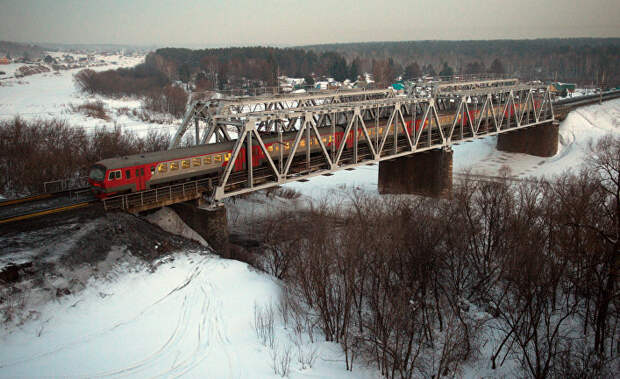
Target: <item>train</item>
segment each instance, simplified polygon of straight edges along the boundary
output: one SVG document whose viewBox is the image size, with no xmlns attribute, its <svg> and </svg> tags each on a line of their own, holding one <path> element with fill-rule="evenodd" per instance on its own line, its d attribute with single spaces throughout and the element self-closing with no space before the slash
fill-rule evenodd
<svg viewBox="0 0 620 379">
<path fill-rule="evenodd" d="M 235 141 L 222 143 L 201 145 L 164 151 L 132 155 L 101 160 L 95 163 L 90 169 L 88 180 L 94 195 L 100 199 L 122 194 L 142 191 L 186 181 L 218 176 L 230 162 Z M 290 150 L 293 146 L 297 131 L 283 133 L 281 143 L 278 135 L 267 135 L 262 138 L 267 151 L 274 162 L 278 161 L 281 155 Z M 319 128 L 320 138 L 327 149 L 339 149 L 344 137 L 345 127 L 336 125 L 334 135 L 331 128 Z M 320 145 L 316 136 L 312 136 L 308 147 L 304 137 L 300 141 L 296 155 L 305 155 L 309 148 L 311 154 L 320 153 Z M 252 167 L 260 167 L 267 163 L 266 157 L 259 145 L 255 143 L 252 147 Z M 246 148 L 242 147 L 234 163 L 233 172 L 245 170 L 247 165 Z M 385 119 L 382 124 L 376 125 L 372 122 L 368 123 L 367 130 L 371 139 L 384 135 Z M 439 115 L 439 122 L 442 126 L 453 123 L 454 114 Z M 415 129 L 419 134 L 420 128 L 427 127 L 428 121 L 422 126 L 419 118 L 415 123 Z M 479 111 L 474 110 L 465 115 L 465 123 L 468 117 L 473 120 Z M 353 138 L 347 138 L 345 149 L 353 149 Z M 411 120 L 405 123 L 408 131 L 412 135 L 414 127 Z M 360 127 L 358 131 L 359 141 L 364 141 L 366 137 Z M 389 128 L 388 135 L 393 134 L 393 128 Z M 352 129 L 349 135 L 354 135 Z M 495 112 L 502 112 L 497 108 Z"/>
</svg>

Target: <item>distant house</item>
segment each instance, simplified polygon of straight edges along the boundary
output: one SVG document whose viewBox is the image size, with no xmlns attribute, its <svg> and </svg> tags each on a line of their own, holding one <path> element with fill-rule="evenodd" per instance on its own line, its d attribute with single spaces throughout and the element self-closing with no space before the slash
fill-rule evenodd
<svg viewBox="0 0 620 379">
<path fill-rule="evenodd" d="M 0 64 L 9 64 L 11 63 L 9 59 L 6 57 L 1 57 L 0 60 Z"/>
<path fill-rule="evenodd" d="M 405 87 L 403 83 L 397 82 L 391 85 L 394 90 L 399 91 L 404 91 Z"/>
<path fill-rule="evenodd" d="M 571 83 L 567 83 L 555 82 L 550 85 L 550 91 L 554 93 L 558 94 L 561 96 L 566 96 L 570 93 L 571 94 L 575 92 L 576 84 Z"/>
<path fill-rule="evenodd" d="M 318 81 L 314 83 L 314 87 L 317 89 L 327 89 L 329 84 L 329 82 L 327 81 Z"/>
</svg>

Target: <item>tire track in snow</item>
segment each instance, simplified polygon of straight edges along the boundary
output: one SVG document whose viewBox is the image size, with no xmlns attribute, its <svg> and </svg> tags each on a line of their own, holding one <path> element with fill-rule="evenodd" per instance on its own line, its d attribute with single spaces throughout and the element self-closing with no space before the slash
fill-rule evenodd
<svg viewBox="0 0 620 379">
<path fill-rule="evenodd" d="M 241 377 L 239 361 L 238 356 L 229 350 L 230 340 L 227 332 L 226 323 L 222 314 L 224 306 L 222 298 L 218 294 L 221 292 L 217 285 L 205 279 L 201 280 L 201 284 L 199 288 L 205 301 L 203 304 L 201 316 L 201 322 L 197 324 L 199 340 L 199 344 L 193 354 L 185 364 L 181 365 L 166 373 L 179 377 L 185 375 L 197 367 L 214 354 L 220 353 L 224 354 L 228 364 L 228 377 Z M 201 337 L 204 330 L 205 342 Z"/>
<path fill-rule="evenodd" d="M 97 376 L 126 376 L 150 374 L 155 376 L 172 377 L 182 376 L 190 372 L 215 354 L 223 353 L 228 363 L 229 377 L 240 377 L 240 373 L 235 371 L 239 368 L 237 355 L 230 352 L 228 346 L 230 342 L 225 329 L 226 324 L 222 315 L 223 301 L 219 293 L 219 288 L 208 280 L 207 274 L 212 266 L 211 262 L 202 261 L 197 263 L 197 267 L 190 280 L 183 286 L 184 298 L 181 309 L 182 314 L 173 333 L 166 344 L 155 353 L 136 364 L 124 368 L 106 372 Z M 152 373 L 151 365 L 158 366 L 167 361 L 171 363 L 169 369 Z"/>
<path fill-rule="evenodd" d="M 139 374 L 142 376 L 146 374 L 157 376 L 176 376 L 179 370 L 187 367 L 191 368 L 196 356 L 206 353 L 210 346 L 210 336 L 204 335 L 205 315 L 209 314 L 210 304 L 210 297 L 214 294 L 204 290 L 204 270 L 210 266 L 209 259 L 205 258 L 195 263 L 196 267 L 189 278 L 183 285 L 176 288 L 167 295 L 169 296 L 177 292 L 183 293 L 183 299 L 177 324 L 173 332 L 164 345 L 156 352 L 136 363 L 126 367 L 97 374 L 95 376 L 131 376 Z M 184 352 L 189 350 L 182 345 L 186 343 L 195 344 L 192 354 L 188 357 L 183 356 Z M 161 371 L 153 372 L 153 368 L 165 364 L 162 362 L 171 362 L 169 369 Z M 197 319 L 195 312 L 199 308 L 200 312 Z"/>
</svg>

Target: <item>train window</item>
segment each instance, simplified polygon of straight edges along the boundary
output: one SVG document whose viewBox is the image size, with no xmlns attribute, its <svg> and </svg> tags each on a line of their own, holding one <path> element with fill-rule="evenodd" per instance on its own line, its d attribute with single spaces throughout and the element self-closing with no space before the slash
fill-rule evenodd
<svg viewBox="0 0 620 379">
<path fill-rule="evenodd" d="M 185 169 L 189 168 L 190 166 L 190 161 L 188 160 L 182 160 L 182 168 Z"/>
<path fill-rule="evenodd" d="M 121 179 L 121 172 L 122 171 L 118 170 L 116 171 L 115 172 L 115 179 L 117 180 Z"/>
<path fill-rule="evenodd" d="M 204 159 L 204 163 L 207 164 L 211 164 L 211 156 L 205 156 Z"/>
<path fill-rule="evenodd" d="M 153 166 L 151 166 L 150 169 L 151 175 L 154 175 L 155 171 L 155 167 Z"/>
<path fill-rule="evenodd" d="M 158 169 L 159 172 L 166 172 L 167 170 L 167 163 L 164 163 L 160 164 L 160 165 Z"/>
<path fill-rule="evenodd" d="M 171 162 L 170 165 L 170 169 L 173 170 L 177 170 L 179 167 L 179 163 L 177 162 Z"/>
<path fill-rule="evenodd" d="M 290 147 L 289 143 L 286 143 L 284 144 L 285 150 L 289 150 L 290 148 Z"/>
<path fill-rule="evenodd" d="M 131 174 L 130 170 L 126 170 L 125 173 L 126 180 L 127 178 L 128 180 L 131 176 Z"/>
<path fill-rule="evenodd" d="M 140 170 L 138 169 L 136 169 L 135 172 L 136 177 L 140 176 Z"/>
<path fill-rule="evenodd" d="M 273 152 L 274 151 L 274 147 L 273 145 L 269 145 L 268 147 L 267 145 L 267 149 L 269 152 Z"/>
<path fill-rule="evenodd" d="M 200 166 L 201 164 L 201 159 L 199 158 L 193 158 L 192 161 L 193 166 Z"/>
<path fill-rule="evenodd" d="M 299 146 L 303 148 L 304 146 L 305 148 L 305 140 L 302 139 L 300 142 Z"/>
<path fill-rule="evenodd" d="M 222 160 L 222 156 L 219 154 L 217 154 L 213 156 L 214 163 L 215 162 L 221 162 Z"/>
<path fill-rule="evenodd" d="M 114 180 L 115 176 L 115 172 L 114 171 L 110 171 L 108 178 L 108 180 Z"/>
<path fill-rule="evenodd" d="M 228 162 L 230 160 L 231 154 L 232 153 L 226 153 L 224 157 L 225 161 Z"/>
<path fill-rule="evenodd" d="M 144 176 L 144 168 L 141 168 L 141 176 Z"/>
</svg>

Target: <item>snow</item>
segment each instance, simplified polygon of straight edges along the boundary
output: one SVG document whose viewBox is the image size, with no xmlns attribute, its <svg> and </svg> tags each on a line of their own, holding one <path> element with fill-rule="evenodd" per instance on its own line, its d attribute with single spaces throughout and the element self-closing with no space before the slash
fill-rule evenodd
<svg viewBox="0 0 620 379">
<path fill-rule="evenodd" d="M 604 103 L 579 108 L 571 112 L 565 120 L 561 122 L 559 132 L 559 145 L 558 152 L 555 156 L 547 158 L 537 157 L 524 154 L 502 152 L 495 149 L 497 138 L 489 138 L 462 145 L 455 147 L 453 160 L 455 172 L 470 169 L 475 173 L 486 175 L 498 175 L 501 168 L 505 166 L 509 167 L 512 175 L 518 178 L 525 178 L 530 176 L 551 178 L 569 169 L 576 170 L 581 166 L 587 153 L 589 141 L 595 141 L 607 134 L 620 135 L 620 100 L 616 99 Z"/>
<path fill-rule="evenodd" d="M 563 97 L 559 96 L 558 99 L 564 99 L 583 96 L 590 95 L 598 93 L 598 89 L 594 88 L 576 88 L 573 92 L 569 92 Z M 561 83 L 559 84 L 563 84 L 565 83 Z"/>
<path fill-rule="evenodd" d="M 95 57 L 102 62 L 91 66 L 32 75 L 20 78 L 11 78 L 6 75 L 0 77 L 0 120 L 6 120 L 19 116 L 25 119 L 35 119 L 58 118 L 67 121 L 70 125 L 83 128 L 88 131 L 103 127 L 111 128 L 116 125 L 125 130 L 130 130 L 143 137 L 151 130 L 174 133 L 180 120 L 169 118 L 162 124 L 146 122 L 126 114 L 118 114 L 118 109 L 127 108 L 131 111 L 141 109 L 141 100 L 133 98 L 112 99 L 98 95 L 88 95 L 80 92 L 75 85 L 73 76 L 81 70 L 87 68 L 98 71 L 135 66 L 143 61 L 143 57 L 128 57 L 117 55 Z M 111 119 L 107 121 L 86 116 L 82 114 L 73 112 L 70 107 L 93 101 L 102 101 L 105 105 L 107 112 Z M 12 76 L 15 70 L 25 64 L 18 63 L 0 66 L 0 71 L 5 71 Z M 12 71 L 5 70 L 8 66 Z"/>
<path fill-rule="evenodd" d="M 279 298 L 280 286 L 276 281 L 240 262 L 222 259 L 203 252 L 185 252 L 164 259 L 155 271 L 120 266 L 105 279 L 93 280 L 81 294 L 65 296 L 58 302 L 49 303 L 41 309 L 39 319 L 10 332 L 3 331 L 0 337 L 0 377 L 78 376 L 134 377 L 173 376 L 200 377 L 270 378 L 276 377 L 271 366 L 271 348 L 261 345 L 252 327 L 255 306 L 263 307 Z M 290 378 L 309 378 L 378 377 L 374 370 L 360 368 L 352 372 L 345 371 L 341 349 L 332 343 L 316 342 L 310 346 L 317 349 L 320 355 L 312 368 L 301 369 L 293 351 Z M 286 329 L 278 317 L 275 330 L 278 345 L 292 345 L 292 330 Z"/>
<path fill-rule="evenodd" d="M 174 211 L 167 207 L 160 208 L 160 210 L 145 217 L 148 221 L 159 226 L 164 230 L 170 233 L 182 236 L 188 239 L 194 240 L 204 246 L 209 246 L 202 236 L 201 236 L 187 225 L 182 220 Z"/>
<path fill-rule="evenodd" d="M 18 68 L 24 65 L 23 63 L 8 63 L 10 64 L 0 65 L 0 71 L 5 72 L 5 74 L 0 75 L 0 79 L 8 78 L 14 76 Z"/>
</svg>

